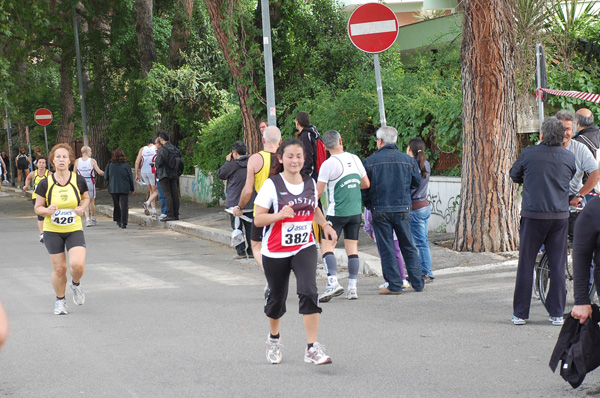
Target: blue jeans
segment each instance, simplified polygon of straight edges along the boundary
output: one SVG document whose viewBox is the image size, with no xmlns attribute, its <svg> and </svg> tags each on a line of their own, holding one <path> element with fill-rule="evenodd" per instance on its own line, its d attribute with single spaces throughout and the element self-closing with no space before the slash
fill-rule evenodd
<svg viewBox="0 0 600 398">
<path fill-rule="evenodd" d="M 167 208 L 165 198 L 160 184 L 158 180 L 157 179 L 156 184 L 158 191 L 158 196 L 161 203 L 161 214 L 167 214 Z"/>
<path fill-rule="evenodd" d="M 431 257 L 428 239 L 428 223 L 431 213 L 431 206 L 429 205 L 420 209 L 411 211 L 410 216 L 410 223 L 413 241 L 419 252 L 419 260 L 421 268 L 421 274 L 433 277 L 431 269 Z"/>
<path fill-rule="evenodd" d="M 424 281 L 421 273 L 418 254 L 418 250 L 413 243 L 409 218 L 409 213 L 405 212 L 384 212 L 382 213 L 373 211 L 373 226 L 377 239 L 376 243 L 381 257 L 382 269 L 384 277 L 389 283 L 389 290 L 395 292 L 402 291 L 402 279 L 398 267 L 398 263 L 395 252 L 395 246 L 393 236 L 394 230 L 397 236 L 399 245 L 406 267 L 408 275 L 408 279 L 412 286 L 417 291 L 422 291 L 424 287 Z"/>
</svg>

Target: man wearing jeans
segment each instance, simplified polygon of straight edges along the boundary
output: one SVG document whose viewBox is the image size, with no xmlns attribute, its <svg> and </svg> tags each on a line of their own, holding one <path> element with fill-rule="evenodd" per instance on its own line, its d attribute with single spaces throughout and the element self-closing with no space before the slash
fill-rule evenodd
<svg viewBox="0 0 600 398">
<path fill-rule="evenodd" d="M 168 167 L 169 156 L 172 152 L 179 151 L 174 145 L 169 142 L 169 133 L 163 130 L 159 132 L 158 140 L 162 146 L 158 150 L 155 161 L 155 165 L 157 170 L 157 177 L 161 186 L 164 195 L 167 208 L 167 217 L 160 220 L 164 222 L 168 221 L 179 220 L 179 177 L 176 170 Z"/>
<path fill-rule="evenodd" d="M 401 252 L 405 262 L 408 274 L 408 278 L 414 290 L 420 292 L 425 288 L 417 251 L 412 239 L 409 221 L 409 214 L 412 204 L 410 190 L 418 188 L 421 182 L 420 171 L 416 162 L 408 155 L 399 151 L 396 144 L 398 134 L 396 129 L 391 127 L 380 127 L 376 134 L 378 151 L 365 160 L 364 165 L 371 184 L 369 188 L 362 191 L 364 204 L 373 214 L 373 225 L 377 239 L 377 246 L 380 253 L 384 277 L 389 283 L 389 287 L 378 290 L 381 295 L 396 295 L 402 293 L 402 279 L 399 272 L 395 252 L 393 233 L 396 232 Z"/>
</svg>

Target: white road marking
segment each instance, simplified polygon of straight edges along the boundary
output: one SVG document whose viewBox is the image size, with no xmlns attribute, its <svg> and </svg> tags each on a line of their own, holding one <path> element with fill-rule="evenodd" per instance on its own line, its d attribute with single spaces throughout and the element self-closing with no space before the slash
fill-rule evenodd
<svg viewBox="0 0 600 398">
<path fill-rule="evenodd" d="M 202 278 L 207 280 L 229 286 L 257 286 L 265 283 L 264 281 L 260 281 L 219 269 L 201 265 L 196 262 L 188 260 L 173 260 L 169 261 L 164 261 L 165 264 L 180 271 L 188 273 Z"/>
<path fill-rule="evenodd" d="M 176 285 L 137 271 L 127 267 L 119 265 L 118 263 L 109 263 L 105 264 L 89 264 L 86 267 L 89 272 L 101 273 L 104 275 L 93 278 L 102 282 L 91 282 L 85 285 L 87 290 L 94 291 L 104 291 L 129 289 L 138 290 L 164 289 L 177 288 Z"/>
</svg>

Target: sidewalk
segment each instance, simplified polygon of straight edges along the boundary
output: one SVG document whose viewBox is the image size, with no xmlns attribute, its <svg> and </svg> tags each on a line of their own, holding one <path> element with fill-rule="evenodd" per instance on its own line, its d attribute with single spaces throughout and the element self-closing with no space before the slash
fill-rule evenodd
<svg viewBox="0 0 600 398">
<path fill-rule="evenodd" d="M 162 222 L 145 215 L 143 210 L 142 203 L 146 197 L 145 193 L 139 192 L 129 198 L 129 226 L 137 225 L 152 228 L 167 228 L 171 230 L 229 246 L 231 234 L 229 215 L 225 211 L 225 206 L 208 207 L 191 201 L 181 200 L 179 221 Z M 460 253 L 447 249 L 454 238 L 454 234 L 445 234 L 430 232 L 429 235 L 433 272 L 436 276 L 450 273 L 468 271 L 471 266 L 490 267 L 512 265 L 516 265 L 517 252 L 501 253 Z M 366 234 L 361 232 L 359 236 L 359 242 L 360 274 L 382 276 L 380 261 L 375 243 Z M 113 209 L 112 198 L 106 189 L 97 191 L 96 206 L 96 212 L 112 218 Z M 343 249 L 343 243 L 339 243 L 335 251 L 338 268 L 341 272 L 347 272 L 347 258 Z M 13 187 L 3 186 L 3 192 L 13 195 L 19 195 L 30 201 L 31 191 L 27 195 Z M 324 275 L 322 261 L 319 255 L 320 275 Z M 157 200 L 157 210 L 160 215 L 160 207 Z M 235 250 L 231 248 L 233 257 Z"/>
</svg>

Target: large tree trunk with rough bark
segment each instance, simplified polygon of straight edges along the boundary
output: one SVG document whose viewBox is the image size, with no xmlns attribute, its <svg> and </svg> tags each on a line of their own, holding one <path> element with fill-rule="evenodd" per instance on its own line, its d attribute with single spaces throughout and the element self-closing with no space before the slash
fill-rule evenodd
<svg viewBox="0 0 600 398">
<path fill-rule="evenodd" d="M 60 58 L 60 86 L 61 108 L 61 119 L 59 123 L 56 141 L 58 143 L 66 143 L 70 145 L 72 144 L 74 133 L 74 120 L 75 107 L 73 91 L 73 81 L 72 66 L 73 58 L 63 51 L 63 55 Z"/>
<path fill-rule="evenodd" d="M 189 43 L 190 34 L 191 34 L 189 25 L 192 18 L 193 10 L 193 0 L 176 0 L 175 14 L 173 24 L 171 38 L 169 45 L 167 66 L 170 68 L 176 68 L 181 66 L 181 60 L 180 51 L 185 50 Z"/>
<path fill-rule="evenodd" d="M 136 26 L 136 31 L 139 50 L 140 61 L 140 65 L 143 77 L 146 77 L 148 72 L 151 70 L 153 64 L 157 59 L 156 51 L 153 36 L 153 16 L 152 12 L 153 8 L 153 4 L 152 0 L 135 0 L 135 9 L 137 17 Z"/>
<path fill-rule="evenodd" d="M 518 249 L 517 185 L 509 178 L 509 170 L 516 157 L 516 83 L 514 57 L 515 46 L 514 25 L 509 0 L 463 0 L 464 9 L 462 55 L 463 114 L 463 144 L 461 196 L 455 235 L 454 249 L 459 251 L 488 252 L 511 251 Z"/>
<path fill-rule="evenodd" d="M 250 98 L 250 88 L 253 83 L 248 81 L 249 77 L 244 75 L 243 69 L 245 61 L 247 63 L 246 55 L 232 50 L 229 40 L 236 40 L 238 46 L 243 47 L 243 41 L 245 38 L 244 26 L 240 23 L 236 31 L 231 27 L 239 24 L 228 23 L 227 32 L 224 27 L 225 19 L 233 17 L 235 5 L 239 7 L 237 0 L 205 0 L 209 14 L 211 25 L 229 68 L 232 75 L 240 106 L 244 136 L 244 140 L 250 153 L 254 153 L 260 151 L 261 141 L 257 121 L 253 114 L 253 109 L 249 102 Z"/>
</svg>

